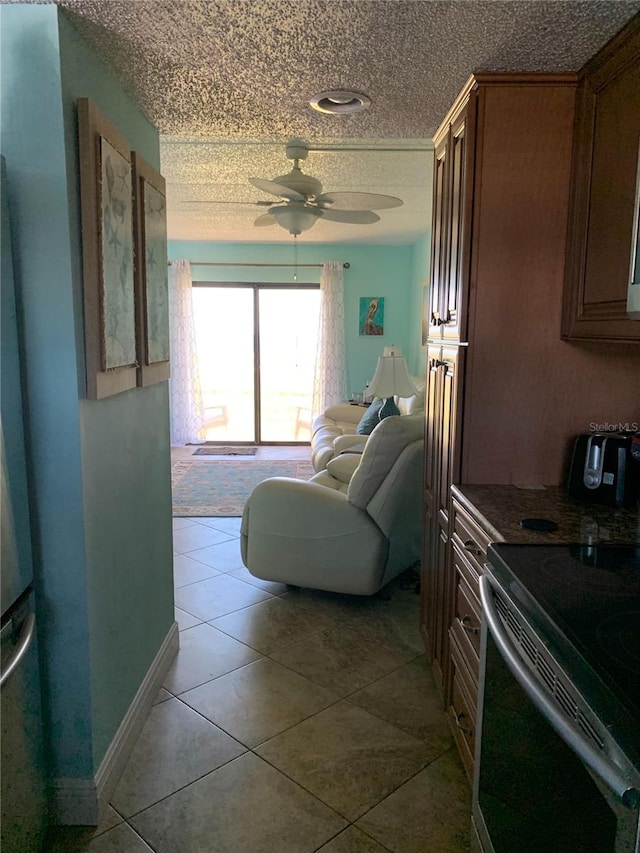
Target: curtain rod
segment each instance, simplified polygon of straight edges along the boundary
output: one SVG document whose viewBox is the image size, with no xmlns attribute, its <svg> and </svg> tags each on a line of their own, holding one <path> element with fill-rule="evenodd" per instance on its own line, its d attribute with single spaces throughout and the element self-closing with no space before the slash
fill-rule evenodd
<svg viewBox="0 0 640 853">
<path fill-rule="evenodd" d="M 192 266 L 218 266 L 227 267 L 231 266 L 248 267 L 293 267 L 297 268 L 302 267 L 323 267 L 322 263 L 308 263 L 304 264 L 286 263 L 260 263 L 254 262 L 250 263 L 240 262 L 190 262 Z M 345 270 L 350 268 L 350 262 L 344 262 L 342 265 Z M 172 266 L 170 261 L 167 266 Z"/>
</svg>

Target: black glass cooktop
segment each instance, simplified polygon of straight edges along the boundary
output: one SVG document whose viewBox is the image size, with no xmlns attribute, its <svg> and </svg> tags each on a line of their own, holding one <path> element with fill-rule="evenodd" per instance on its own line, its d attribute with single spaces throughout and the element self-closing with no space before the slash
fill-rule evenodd
<svg viewBox="0 0 640 853">
<path fill-rule="evenodd" d="M 640 544 L 620 545 L 601 544 L 531 545 L 496 544 L 489 547 L 489 558 L 506 593 L 526 604 L 531 597 L 536 614 L 547 618 L 555 628 L 553 641 L 557 643 L 558 637 L 570 643 L 640 726 Z"/>
</svg>

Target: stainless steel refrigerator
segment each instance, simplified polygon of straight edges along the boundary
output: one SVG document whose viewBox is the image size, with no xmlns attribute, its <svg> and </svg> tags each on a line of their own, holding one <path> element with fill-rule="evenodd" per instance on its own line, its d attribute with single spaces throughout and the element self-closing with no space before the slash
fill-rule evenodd
<svg viewBox="0 0 640 853">
<path fill-rule="evenodd" d="M 35 853 L 41 849 L 46 826 L 46 801 L 39 673 L 33 586 L 33 568 L 26 467 L 17 319 L 5 164 L 3 158 L 0 167 L 1 226 L 0 311 L 0 444 L 1 466 L 0 495 L 0 572 L 1 642 L 0 687 L 1 753 L 0 848 L 3 853 Z"/>
</svg>

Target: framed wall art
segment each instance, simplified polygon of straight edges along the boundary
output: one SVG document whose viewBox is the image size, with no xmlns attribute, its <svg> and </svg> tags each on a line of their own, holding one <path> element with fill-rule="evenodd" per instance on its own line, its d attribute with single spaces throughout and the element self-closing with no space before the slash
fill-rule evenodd
<svg viewBox="0 0 640 853">
<path fill-rule="evenodd" d="M 384 315 L 385 297 L 361 297 L 359 309 L 359 334 L 369 336 L 369 335 L 380 336 L 384 334 Z"/>
<path fill-rule="evenodd" d="M 134 195 L 135 241 L 135 270 L 137 321 L 137 339 L 139 358 L 137 381 L 138 386 L 145 386 L 168 379 L 170 374 L 169 349 L 169 309 L 165 180 L 136 152 L 132 152 Z"/>
<path fill-rule="evenodd" d="M 87 396 L 91 399 L 100 399 L 136 387 L 137 355 L 134 264 L 134 226 L 131 152 L 127 141 L 117 128 L 101 115 L 92 102 L 83 98 L 78 100 L 78 109 L 82 234 L 84 310 Z"/>
</svg>

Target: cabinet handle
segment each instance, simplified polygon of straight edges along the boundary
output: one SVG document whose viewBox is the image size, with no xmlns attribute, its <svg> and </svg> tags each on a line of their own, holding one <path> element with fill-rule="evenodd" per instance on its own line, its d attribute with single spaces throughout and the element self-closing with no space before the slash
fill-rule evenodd
<svg viewBox="0 0 640 853">
<path fill-rule="evenodd" d="M 445 322 L 437 313 L 433 312 L 431 316 L 431 325 L 434 325 L 439 326 L 444 324 Z"/>
<path fill-rule="evenodd" d="M 462 724 L 462 720 L 467 716 L 464 712 L 460 712 L 455 715 L 455 723 L 458 729 L 467 735 L 471 736 L 474 732 L 468 727 Z"/>
<path fill-rule="evenodd" d="M 434 367 L 438 368 L 447 366 L 447 362 L 442 360 L 436 359 L 434 361 Z"/>
<path fill-rule="evenodd" d="M 474 634 L 479 634 L 479 628 L 474 625 L 471 617 L 467 615 L 460 620 L 463 628 L 469 633 Z"/>
<path fill-rule="evenodd" d="M 464 549 L 468 552 L 476 556 L 481 556 L 483 552 L 476 544 L 476 543 L 469 539 L 464 542 Z"/>
</svg>

